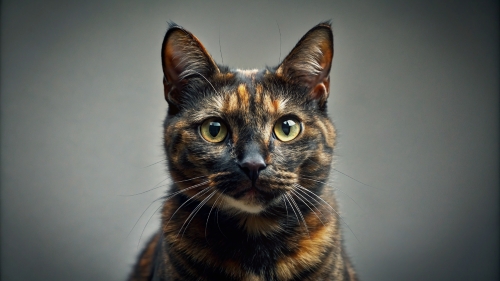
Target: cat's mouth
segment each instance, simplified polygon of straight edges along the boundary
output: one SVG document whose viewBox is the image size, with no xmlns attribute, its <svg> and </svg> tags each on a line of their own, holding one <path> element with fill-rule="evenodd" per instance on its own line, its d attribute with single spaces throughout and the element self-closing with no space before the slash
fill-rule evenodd
<svg viewBox="0 0 500 281">
<path fill-rule="evenodd" d="M 281 196 L 284 191 L 279 189 L 271 189 L 263 182 L 259 183 L 259 180 L 255 184 L 249 183 L 240 184 L 234 189 L 229 192 L 225 192 L 225 200 L 228 205 L 241 211 L 242 211 L 254 214 L 260 213 L 262 211 L 268 206 L 272 204 L 275 200 Z"/>
<path fill-rule="evenodd" d="M 245 186 L 241 186 L 234 191 L 237 192 L 233 194 L 233 197 L 237 199 L 245 199 L 252 200 L 257 199 L 258 195 L 259 197 L 259 192 L 255 186 L 249 186 L 251 187 Z"/>
<path fill-rule="evenodd" d="M 259 213 L 283 198 L 283 194 L 287 193 L 293 186 L 296 182 L 296 175 L 290 172 L 276 171 L 271 171 L 268 166 L 267 173 L 262 172 L 255 181 L 250 180 L 246 175 L 227 173 L 222 173 L 211 176 L 212 186 L 216 186 L 221 193 L 226 206 L 234 210 L 254 214 Z"/>
<path fill-rule="evenodd" d="M 264 182 L 258 181 L 254 183 L 247 182 L 249 183 L 243 183 L 237 186 L 230 194 L 233 198 L 239 200 L 243 200 L 248 201 L 265 204 L 271 201 L 281 193 L 276 191 L 278 190 L 269 188 Z"/>
</svg>

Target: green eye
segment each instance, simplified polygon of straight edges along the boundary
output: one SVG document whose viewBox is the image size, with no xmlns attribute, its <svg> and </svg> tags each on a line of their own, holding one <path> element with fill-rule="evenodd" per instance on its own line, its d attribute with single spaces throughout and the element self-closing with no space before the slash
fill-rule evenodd
<svg viewBox="0 0 500 281">
<path fill-rule="evenodd" d="M 227 128 L 225 124 L 218 120 L 213 118 L 205 120 L 200 128 L 200 130 L 202 137 L 206 140 L 210 142 L 217 143 L 223 141 L 227 135 Z"/>
<path fill-rule="evenodd" d="M 291 118 L 284 118 L 286 119 L 282 119 L 275 124 L 274 128 L 274 132 L 277 138 L 283 142 L 287 142 L 292 140 L 296 138 L 299 134 L 301 130 L 301 126 L 299 122 L 295 119 Z"/>
</svg>

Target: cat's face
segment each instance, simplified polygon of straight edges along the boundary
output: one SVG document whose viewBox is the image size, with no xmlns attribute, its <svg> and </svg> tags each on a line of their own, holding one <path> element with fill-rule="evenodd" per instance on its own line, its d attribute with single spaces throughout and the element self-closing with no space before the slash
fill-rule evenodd
<svg viewBox="0 0 500 281">
<path fill-rule="evenodd" d="M 310 30 L 277 68 L 251 71 L 232 70 L 216 65 L 195 36 L 179 27 L 172 27 L 168 32 L 162 48 L 163 68 L 165 75 L 165 97 L 169 103 L 169 113 L 165 122 L 165 146 L 171 175 L 177 186 L 187 195 L 201 201 L 205 199 L 225 209 L 257 214 L 274 205 L 281 204 L 293 190 L 302 187 L 317 193 L 318 181 L 326 180 L 330 168 L 335 136 L 334 129 L 326 114 L 326 99 L 328 95 L 329 73 L 333 50 L 331 31 L 329 25 L 321 24 Z"/>
</svg>

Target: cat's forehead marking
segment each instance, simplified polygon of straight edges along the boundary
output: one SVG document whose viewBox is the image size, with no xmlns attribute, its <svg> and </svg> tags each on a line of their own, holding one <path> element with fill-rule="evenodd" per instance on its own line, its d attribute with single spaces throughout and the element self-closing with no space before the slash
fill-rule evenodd
<svg viewBox="0 0 500 281">
<path fill-rule="evenodd" d="M 254 80 L 255 76 L 250 77 L 251 81 L 247 81 L 248 77 L 243 77 L 233 89 L 225 92 L 217 105 L 224 113 L 233 113 L 246 114 L 250 113 L 262 116 L 270 114 L 275 115 L 280 115 L 285 109 L 288 100 L 265 89 L 264 85 L 259 81 Z M 252 71 L 253 75 L 256 73 Z"/>
<path fill-rule="evenodd" d="M 248 111 L 250 105 L 251 95 L 247 86 L 245 83 L 240 83 L 237 88 L 235 92 L 231 92 L 226 96 L 223 108 L 224 111 L 228 112 L 235 112 L 240 111 L 244 112 Z"/>
<path fill-rule="evenodd" d="M 249 107 L 249 102 L 250 98 L 249 93 L 245 84 L 243 84 L 243 83 L 239 85 L 237 91 L 241 108 L 245 110 Z"/>
<path fill-rule="evenodd" d="M 263 88 L 264 87 L 260 84 L 257 84 L 255 87 L 255 101 L 256 103 L 260 103 L 262 98 Z"/>
<path fill-rule="evenodd" d="M 274 111 L 277 111 L 275 112 L 279 111 L 280 107 L 280 103 L 281 104 L 279 100 L 273 100 L 272 105 L 274 109 Z"/>
<path fill-rule="evenodd" d="M 286 99 L 276 98 L 270 97 L 272 96 L 268 93 L 264 93 L 260 96 L 262 96 L 262 108 L 264 108 L 268 113 L 273 114 L 279 114 L 283 111 L 287 101 Z"/>
<path fill-rule="evenodd" d="M 230 94 L 226 95 L 225 101 L 224 103 L 223 110 L 227 112 L 234 112 L 238 110 L 239 108 L 239 103 L 238 98 L 239 98 L 237 94 L 233 93 L 228 93 Z"/>
</svg>

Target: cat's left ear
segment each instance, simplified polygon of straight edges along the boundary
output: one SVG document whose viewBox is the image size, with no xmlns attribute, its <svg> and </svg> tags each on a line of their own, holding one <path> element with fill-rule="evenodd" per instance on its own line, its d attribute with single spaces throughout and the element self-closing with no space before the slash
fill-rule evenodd
<svg viewBox="0 0 500 281">
<path fill-rule="evenodd" d="M 311 98 L 317 100 L 322 108 L 325 104 L 329 94 L 329 85 L 330 79 L 329 74 L 334 51 L 333 48 L 333 36 L 330 23 L 325 22 L 319 24 L 307 32 L 301 39 L 276 70 L 276 75 L 281 76 L 287 80 L 307 87 Z"/>
<path fill-rule="evenodd" d="M 193 34 L 174 23 L 170 23 L 170 26 L 165 36 L 162 46 L 162 65 L 164 76 L 164 90 L 165 98 L 171 107 L 177 107 L 181 102 L 184 97 L 183 89 L 191 82 L 197 79 L 205 80 L 215 73 L 219 72 L 217 65 L 201 43 Z"/>
</svg>

